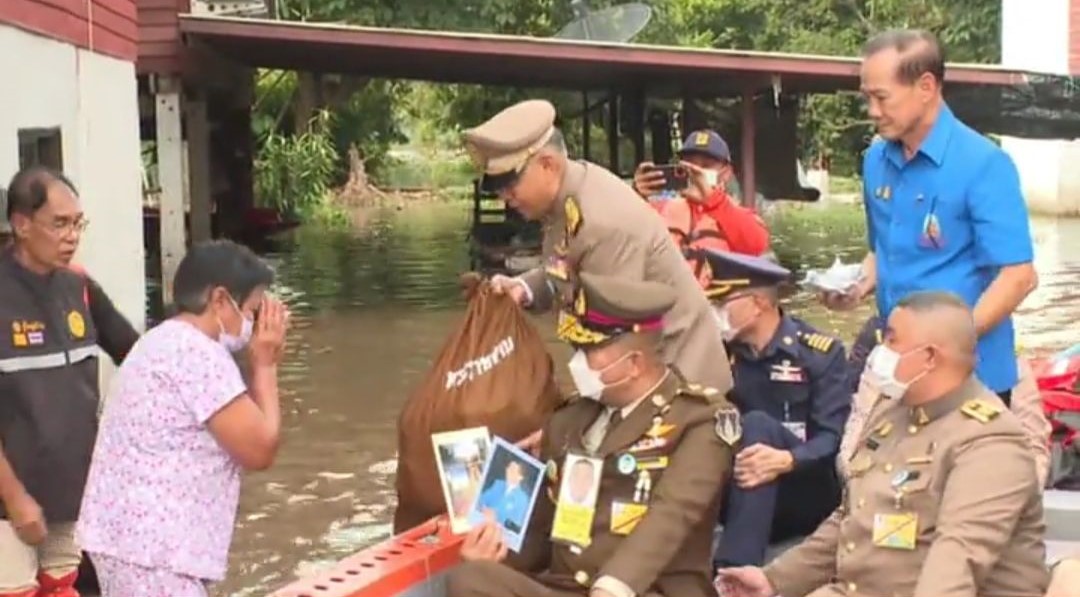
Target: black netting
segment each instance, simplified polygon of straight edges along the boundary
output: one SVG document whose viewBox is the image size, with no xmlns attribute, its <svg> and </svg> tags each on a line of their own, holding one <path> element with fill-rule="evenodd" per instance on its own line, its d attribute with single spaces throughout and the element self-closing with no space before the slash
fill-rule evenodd
<svg viewBox="0 0 1080 597">
<path fill-rule="evenodd" d="M 1080 138 L 1080 79 L 1066 76 L 1036 75 L 1027 75 L 1025 83 L 1007 86 L 972 85 L 947 87 L 947 101 L 959 118 L 971 126 L 985 133 L 1040 139 L 1067 139 Z"/>
</svg>

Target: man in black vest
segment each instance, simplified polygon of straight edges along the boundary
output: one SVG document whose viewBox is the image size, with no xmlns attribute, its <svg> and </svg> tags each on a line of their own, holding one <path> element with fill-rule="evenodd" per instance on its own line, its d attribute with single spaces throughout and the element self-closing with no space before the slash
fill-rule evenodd
<svg viewBox="0 0 1080 597">
<path fill-rule="evenodd" d="M 17 173 L 8 187 L 6 213 L 13 235 L 12 244 L 0 251 L 0 332 L 11 339 L 0 338 L 0 440 L 0 596 L 25 596 L 78 597 L 74 584 L 81 555 L 72 535 L 97 430 L 99 343 L 117 362 L 128 352 L 138 335 L 95 284 L 69 266 L 86 223 L 75 188 L 62 174 L 36 167 Z"/>
</svg>

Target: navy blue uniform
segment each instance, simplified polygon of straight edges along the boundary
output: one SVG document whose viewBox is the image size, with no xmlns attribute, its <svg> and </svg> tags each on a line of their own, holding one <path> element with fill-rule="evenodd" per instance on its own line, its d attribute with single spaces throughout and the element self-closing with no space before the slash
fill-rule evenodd
<svg viewBox="0 0 1080 597">
<path fill-rule="evenodd" d="M 794 470 L 772 482 L 747 491 L 731 484 L 724 509 L 724 532 L 716 558 L 719 566 L 762 565 L 768 543 L 812 532 L 839 504 L 840 486 L 834 464 L 851 406 L 851 393 L 848 388 L 848 369 L 842 342 L 822 334 L 801 320 L 784 315 L 773 339 L 757 356 L 748 346 L 735 341 L 728 346 L 735 383 L 730 398 L 742 415 L 742 449 L 758 443 L 791 452 L 795 462 Z"/>
</svg>

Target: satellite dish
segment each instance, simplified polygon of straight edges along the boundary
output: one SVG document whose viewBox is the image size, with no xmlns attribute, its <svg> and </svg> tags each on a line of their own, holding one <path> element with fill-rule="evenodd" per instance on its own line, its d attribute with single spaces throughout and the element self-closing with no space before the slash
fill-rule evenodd
<svg viewBox="0 0 1080 597">
<path fill-rule="evenodd" d="M 575 18 L 553 37 L 566 39 L 624 43 L 630 41 L 646 26 L 652 15 L 652 8 L 644 3 L 636 2 L 626 3 L 593 12 L 589 8 L 586 0 L 571 0 L 571 6 Z"/>
</svg>

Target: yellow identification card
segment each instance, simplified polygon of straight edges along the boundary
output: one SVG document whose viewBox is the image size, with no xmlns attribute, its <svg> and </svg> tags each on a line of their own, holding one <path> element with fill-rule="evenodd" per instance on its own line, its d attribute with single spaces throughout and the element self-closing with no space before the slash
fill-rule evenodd
<svg viewBox="0 0 1080 597">
<path fill-rule="evenodd" d="M 629 535 L 644 517 L 648 509 L 649 505 L 629 502 L 617 502 L 612 502 L 611 525 L 611 533 L 618 535 Z"/>
<path fill-rule="evenodd" d="M 917 514 L 910 512 L 893 514 L 875 514 L 872 536 L 872 541 L 875 546 L 894 549 L 911 550 L 915 549 L 918 524 Z"/>
<path fill-rule="evenodd" d="M 603 464 L 601 459 L 572 454 L 568 454 L 564 463 L 563 472 L 550 538 L 554 541 L 585 547 L 591 543 L 591 534 Z"/>
</svg>

